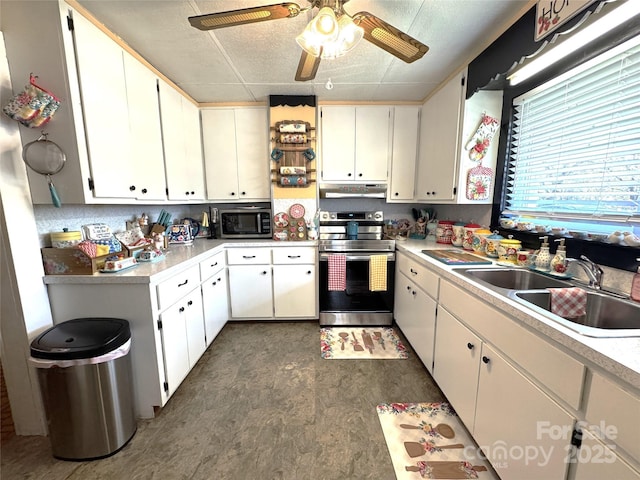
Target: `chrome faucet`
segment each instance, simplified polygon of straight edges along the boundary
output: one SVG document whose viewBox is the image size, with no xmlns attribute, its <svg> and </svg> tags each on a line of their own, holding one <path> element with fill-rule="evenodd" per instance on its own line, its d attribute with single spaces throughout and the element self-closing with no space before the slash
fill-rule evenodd
<svg viewBox="0 0 640 480">
<path fill-rule="evenodd" d="M 581 255 L 580 259 L 567 258 L 567 262 L 568 266 L 573 264 L 578 265 L 583 269 L 587 276 L 589 281 L 589 287 L 599 290 L 602 288 L 602 281 L 604 273 L 601 267 L 584 255 Z"/>
</svg>

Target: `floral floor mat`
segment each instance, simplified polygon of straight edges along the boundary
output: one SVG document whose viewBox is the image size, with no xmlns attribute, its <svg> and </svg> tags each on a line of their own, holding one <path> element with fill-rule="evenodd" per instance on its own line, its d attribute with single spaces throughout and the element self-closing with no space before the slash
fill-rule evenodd
<svg viewBox="0 0 640 480">
<path fill-rule="evenodd" d="M 321 356 L 325 359 L 407 359 L 408 355 L 405 347 L 392 327 L 326 327 L 320 329 Z"/>
<path fill-rule="evenodd" d="M 464 479 L 499 480 L 478 449 L 456 414 L 447 402 L 437 403 L 392 403 L 377 405 L 377 412 L 392 461 L 397 480 L 439 479 L 444 480 Z"/>
</svg>

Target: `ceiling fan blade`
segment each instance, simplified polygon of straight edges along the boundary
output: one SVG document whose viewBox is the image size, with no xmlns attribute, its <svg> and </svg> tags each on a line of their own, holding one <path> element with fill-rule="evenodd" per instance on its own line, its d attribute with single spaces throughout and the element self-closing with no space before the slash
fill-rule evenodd
<svg viewBox="0 0 640 480">
<path fill-rule="evenodd" d="M 297 16 L 301 10 L 297 3 L 285 2 L 280 4 L 255 7 L 189 17 L 188 20 L 192 26 L 203 31 L 233 26 Z"/>
<path fill-rule="evenodd" d="M 316 57 L 307 53 L 305 50 L 302 50 L 302 54 L 299 62 L 295 77 L 295 81 L 308 81 L 314 79 L 316 75 L 320 62 L 321 58 L 320 56 Z"/>
<path fill-rule="evenodd" d="M 389 53 L 406 62 L 411 63 L 421 58 L 429 49 L 427 46 L 393 26 L 368 12 L 360 12 L 353 16 L 354 23 L 364 29 L 364 38 L 368 41 L 383 49 Z"/>
</svg>

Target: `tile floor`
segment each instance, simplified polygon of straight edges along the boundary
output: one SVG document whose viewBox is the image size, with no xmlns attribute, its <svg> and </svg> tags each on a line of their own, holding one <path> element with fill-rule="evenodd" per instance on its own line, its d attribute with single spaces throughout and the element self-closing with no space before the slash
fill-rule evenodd
<svg viewBox="0 0 640 480">
<path fill-rule="evenodd" d="M 336 480 L 366 479 L 393 480 L 395 476 L 375 409 L 376 404 L 387 402 L 419 402 L 442 401 L 444 397 L 405 340 L 411 357 L 407 360 L 322 360 L 320 355 L 318 322 L 251 323 L 228 323 L 156 419 L 139 421 L 137 433 L 125 448 L 112 457 L 91 462 L 68 462 L 52 459 L 47 437 L 16 437 L 2 447 L 0 476 L 3 480 L 32 479 L 62 480 L 135 479 L 243 480 L 247 479 Z"/>
</svg>

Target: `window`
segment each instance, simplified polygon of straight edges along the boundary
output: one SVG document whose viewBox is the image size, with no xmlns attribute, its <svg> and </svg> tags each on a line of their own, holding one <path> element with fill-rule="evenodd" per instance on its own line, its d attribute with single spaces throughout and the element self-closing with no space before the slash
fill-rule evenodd
<svg viewBox="0 0 640 480">
<path fill-rule="evenodd" d="M 594 231 L 615 225 L 625 230 L 640 229 L 640 37 L 637 37 L 515 99 L 511 146 L 505 186 L 505 200 L 503 213 L 508 214 L 561 220 L 565 223 L 578 222 Z"/>
</svg>

